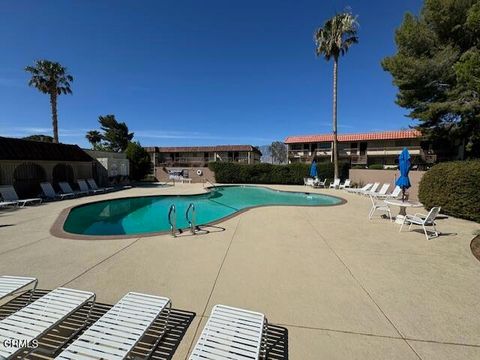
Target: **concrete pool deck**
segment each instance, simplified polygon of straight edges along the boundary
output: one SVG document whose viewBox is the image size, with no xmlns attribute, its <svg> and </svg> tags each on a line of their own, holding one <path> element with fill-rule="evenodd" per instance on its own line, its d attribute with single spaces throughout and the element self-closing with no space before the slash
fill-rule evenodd
<svg viewBox="0 0 480 360">
<path fill-rule="evenodd" d="M 427 241 L 423 234 L 415 231 L 398 233 L 398 226 L 378 216 L 371 221 L 366 218 L 371 205 L 368 199 L 336 190 L 313 189 L 302 186 L 270 186 L 282 190 L 316 192 L 341 196 L 348 201 L 345 205 L 329 207 L 269 207 L 255 208 L 221 223 L 208 234 L 193 236 L 187 234 L 176 238 L 166 235 L 130 239 L 85 241 L 56 238 L 50 234 L 50 228 L 64 208 L 83 203 L 116 197 L 161 194 L 190 194 L 202 191 L 200 184 L 181 184 L 167 188 L 135 188 L 115 193 L 49 203 L 11 211 L 0 210 L 0 274 L 37 276 L 42 290 L 63 286 L 95 291 L 99 302 L 116 303 L 127 291 L 137 291 L 171 297 L 174 308 L 197 313 L 172 359 L 184 359 L 203 326 L 213 305 L 219 303 L 264 312 L 271 323 L 288 329 L 289 359 L 480 359 L 480 264 L 471 253 L 469 244 L 480 224 L 453 218 L 438 220 L 441 237 Z"/>
</svg>

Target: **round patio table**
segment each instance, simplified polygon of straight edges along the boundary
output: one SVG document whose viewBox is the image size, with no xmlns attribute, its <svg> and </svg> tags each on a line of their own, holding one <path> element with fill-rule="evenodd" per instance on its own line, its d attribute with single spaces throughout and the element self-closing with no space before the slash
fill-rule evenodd
<svg viewBox="0 0 480 360">
<path fill-rule="evenodd" d="M 395 223 L 399 224 L 403 224 L 404 218 L 406 214 L 406 209 L 407 207 L 414 208 L 420 208 L 424 205 L 419 202 L 404 201 L 395 199 L 388 199 L 383 201 L 387 204 L 395 206 L 399 206 L 400 208 L 399 214 L 397 215 L 395 219 Z"/>
</svg>

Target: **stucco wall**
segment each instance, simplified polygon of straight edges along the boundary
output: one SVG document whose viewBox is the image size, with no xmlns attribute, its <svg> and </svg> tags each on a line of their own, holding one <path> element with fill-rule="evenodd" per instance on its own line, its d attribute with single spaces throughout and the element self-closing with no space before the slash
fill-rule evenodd
<svg viewBox="0 0 480 360">
<path fill-rule="evenodd" d="M 394 186 L 396 180 L 400 175 L 398 170 L 381 170 L 359 169 L 350 169 L 349 173 L 349 177 L 353 183 L 358 183 L 365 184 L 373 182 L 388 183 L 392 184 L 389 191 L 393 190 Z M 410 200 L 418 201 L 418 189 L 420 181 L 423 176 L 425 172 L 423 171 L 410 171 L 409 176 L 410 181 L 412 186 L 408 191 Z"/>
<path fill-rule="evenodd" d="M 160 167 L 156 167 L 156 180 L 162 182 L 166 182 L 170 180 L 168 173 L 163 169 L 170 170 L 184 170 L 182 169 L 188 170 L 188 177 L 192 179 L 192 182 L 197 183 L 203 183 L 205 178 L 214 183 L 215 181 L 215 174 L 207 167 L 168 167 L 164 168 Z M 197 175 L 197 170 L 202 170 L 202 175 Z"/>
</svg>

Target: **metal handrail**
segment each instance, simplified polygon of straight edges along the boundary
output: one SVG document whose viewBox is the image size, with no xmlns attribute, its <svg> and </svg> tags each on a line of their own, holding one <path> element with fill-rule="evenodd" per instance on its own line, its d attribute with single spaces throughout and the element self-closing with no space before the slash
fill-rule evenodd
<svg viewBox="0 0 480 360">
<path fill-rule="evenodd" d="M 204 179 L 204 187 L 205 189 L 205 185 L 207 182 L 211 184 L 214 189 L 216 189 L 216 185 L 212 183 L 209 179 L 205 178 Z"/>
<path fill-rule="evenodd" d="M 176 237 L 177 228 L 176 227 L 176 208 L 174 204 L 172 204 L 169 209 L 168 216 L 168 221 L 170 225 L 171 235 L 174 237 Z M 173 222 L 172 219 L 172 213 L 174 215 Z"/>
<path fill-rule="evenodd" d="M 192 234 L 195 234 L 196 228 L 196 218 L 195 205 L 192 203 L 190 203 L 186 211 L 185 216 L 191 230 Z M 189 213 L 191 208 L 192 210 L 192 216 L 190 220 L 189 215 Z"/>
</svg>

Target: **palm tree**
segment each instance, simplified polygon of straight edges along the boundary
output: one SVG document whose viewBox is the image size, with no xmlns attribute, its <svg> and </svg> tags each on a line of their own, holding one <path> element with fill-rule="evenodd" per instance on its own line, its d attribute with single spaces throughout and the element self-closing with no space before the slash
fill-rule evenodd
<svg viewBox="0 0 480 360">
<path fill-rule="evenodd" d="M 350 11 L 346 11 L 336 15 L 324 23 L 323 27 L 317 29 L 314 35 L 317 56 L 323 56 L 328 62 L 332 57 L 334 61 L 333 92 L 333 150 L 334 174 L 335 178 L 339 178 L 338 167 L 337 112 L 337 93 L 338 63 L 339 57 L 345 54 L 348 50 L 350 46 L 358 42 L 357 30 L 358 26 L 357 17 L 352 15 Z"/>
<path fill-rule="evenodd" d="M 69 84 L 73 81 L 73 77 L 67 73 L 67 69 L 57 62 L 54 62 L 46 60 L 37 60 L 34 66 L 28 66 L 24 69 L 33 75 L 32 76 L 27 85 L 36 87 L 41 92 L 50 95 L 50 101 L 52 114 L 53 136 L 53 143 L 59 143 L 58 134 L 57 100 L 58 96 L 62 94 L 72 94 L 72 91 Z"/>
<path fill-rule="evenodd" d="M 86 133 L 86 137 L 89 142 L 91 143 L 93 151 L 94 150 L 99 150 L 101 149 L 101 145 L 100 144 L 103 139 L 103 136 L 99 131 L 95 130 L 91 130 Z"/>
</svg>

